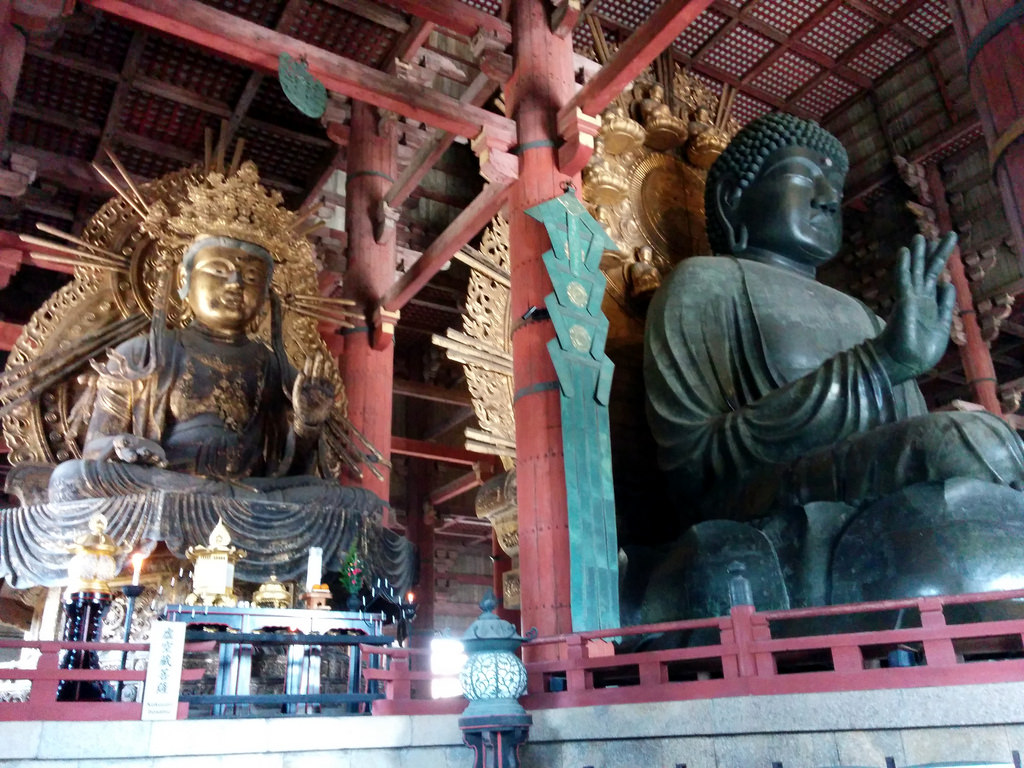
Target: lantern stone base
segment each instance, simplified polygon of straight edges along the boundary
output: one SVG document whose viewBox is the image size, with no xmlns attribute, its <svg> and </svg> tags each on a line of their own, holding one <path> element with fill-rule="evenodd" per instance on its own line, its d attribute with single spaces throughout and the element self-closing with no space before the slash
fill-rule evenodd
<svg viewBox="0 0 1024 768">
<path fill-rule="evenodd" d="M 520 767 L 519 752 L 520 747 L 527 739 L 533 718 L 525 712 L 517 715 L 462 717 L 458 720 L 465 744 L 474 750 L 474 759 L 473 768 L 516 768 Z"/>
</svg>

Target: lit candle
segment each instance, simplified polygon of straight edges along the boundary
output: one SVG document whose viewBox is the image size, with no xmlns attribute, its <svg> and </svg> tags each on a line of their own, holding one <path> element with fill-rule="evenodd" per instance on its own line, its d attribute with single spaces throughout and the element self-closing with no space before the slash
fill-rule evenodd
<svg viewBox="0 0 1024 768">
<path fill-rule="evenodd" d="M 132 555 L 131 559 L 133 566 L 133 573 L 132 584 L 137 587 L 140 583 L 141 571 L 143 562 L 145 559 L 145 554 L 141 553 L 136 553 Z"/>
</svg>

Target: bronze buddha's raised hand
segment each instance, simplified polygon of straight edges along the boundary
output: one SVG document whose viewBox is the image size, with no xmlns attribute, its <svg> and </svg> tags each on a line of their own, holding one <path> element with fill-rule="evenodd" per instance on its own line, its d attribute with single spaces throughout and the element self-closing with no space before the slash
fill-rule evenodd
<svg viewBox="0 0 1024 768">
<path fill-rule="evenodd" d="M 923 236 L 915 235 L 909 248 L 900 248 L 897 266 L 897 300 L 886 327 L 876 339 L 876 350 L 884 368 L 894 384 L 913 379 L 929 370 L 938 362 L 947 347 L 953 310 L 956 298 L 954 286 L 947 282 L 940 282 L 939 278 L 957 242 L 957 234 L 950 232 L 937 242 L 927 242 Z"/>
</svg>

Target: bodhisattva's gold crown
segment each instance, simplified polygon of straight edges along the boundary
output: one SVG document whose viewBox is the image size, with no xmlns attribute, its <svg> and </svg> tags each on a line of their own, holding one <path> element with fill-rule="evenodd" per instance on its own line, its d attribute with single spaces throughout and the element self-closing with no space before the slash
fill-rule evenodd
<svg viewBox="0 0 1024 768">
<path fill-rule="evenodd" d="M 199 235 L 222 236 L 234 238 L 259 245 L 269 251 L 277 262 L 287 262 L 299 257 L 312 257 L 313 247 L 299 229 L 305 218 L 285 208 L 281 194 L 275 190 L 269 190 L 260 183 L 257 167 L 252 161 L 246 161 L 233 173 L 226 176 L 219 171 L 209 171 L 199 182 L 188 184 L 187 199 L 181 202 L 177 215 L 171 216 L 161 204 L 150 206 L 146 224 L 150 232 L 172 247 L 185 245 Z"/>
</svg>

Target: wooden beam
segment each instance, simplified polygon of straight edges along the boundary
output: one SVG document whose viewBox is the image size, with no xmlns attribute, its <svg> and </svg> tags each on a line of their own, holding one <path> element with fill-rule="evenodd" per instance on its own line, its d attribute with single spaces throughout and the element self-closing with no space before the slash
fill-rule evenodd
<svg viewBox="0 0 1024 768">
<path fill-rule="evenodd" d="M 508 22 L 459 0 L 389 0 L 389 4 L 419 18 L 468 37 L 472 37 L 480 31 L 491 34 L 498 40 L 506 44 L 512 43 L 512 30 Z"/>
<path fill-rule="evenodd" d="M 497 462 L 493 459 L 489 465 L 483 466 L 477 466 L 471 471 L 431 491 L 429 498 L 431 505 L 436 506 L 462 495 L 479 487 L 495 473 Z"/>
<path fill-rule="evenodd" d="M 11 151 L 31 157 L 37 164 L 37 177 L 58 183 L 72 191 L 96 197 L 109 197 L 114 193 L 110 188 L 86 161 L 44 150 L 28 145 L 12 142 Z"/>
<path fill-rule="evenodd" d="M 515 143 L 515 123 L 509 119 L 482 109 L 463 104 L 439 92 L 427 90 L 341 56 L 193 0 L 81 0 L 82 4 L 126 20 L 190 42 L 265 73 L 276 73 L 279 53 L 286 52 L 298 59 L 305 59 L 311 74 L 322 82 L 329 90 L 472 139 L 484 129 L 511 145 Z M 456 3 L 468 11 L 468 6 Z"/>
<path fill-rule="evenodd" d="M 391 187 L 385 197 L 385 202 L 392 207 L 399 207 L 406 201 L 425 176 L 434 166 L 454 141 L 455 136 L 449 132 L 437 131 L 434 136 L 420 145 L 410 163 Z M 497 86 L 485 74 L 480 74 L 461 96 L 460 101 L 480 106 L 488 99 Z"/>
<path fill-rule="evenodd" d="M 230 119 L 232 112 L 231 108 L 227 103 L 201 95 L 191 90 L 145 76 L 138 76 L 133 84 L 134 89 L 153 95 L 209 113 L 223 119 Z"/>
<path fill-rule="evenodd" d="M 560 112 L 572 113 L 578 108 L 588 115 L 596 116 L 697 18 L 711 4 L 713 0 L 665 0 L 629 38 L 619 49 L 609 63 L 583 86 Z"/>
<path fill-rule="evenodd" d="M 506 185 L 488 183 L 474 201 L 460 213 L 428 248 L 407 273 L 398 279 L 387 292 L 378 305 L 389 312 L 399 310 L 451 259 L 454 254 L 491 221 L 506 200 L 509 189 Z"/>
<path fill-rule="evenodd" d="M 249 77 L 231 111 L 227 126 L 221 139 L 226 147 L 230 143 L 241 124 L 260 88 L 265 76 L 259 72 L 252 72 Z M 276 23 L 274 29 L 283 32 L 287 32 L 287 28 L 297 19 L 300 8 L 304 7 L 304 0 L 288 0 Z"/>
<path fill-rule="evenodd" d="M 446 463 L 470 466 L 479 463 L 490 463 L 496 460 L 494 456 L 469 451 L 459 447 L 442 445 L 404 437 L 393 436 L 391 442 L 391 454 L 418 458 Z"/>
<path fill-rule="evenodd" d="M 472 397 L 467 389 L 451 389 L 435 385 L 403 379 L 394 379 L 393 384 L 393 394 L 406 397 L 461 407 L 472 406 Z"/>
<path fill-rule="evenodd" d="M 16 270 L 22 265 L 26 264 L 43 269 L 70 274 L 76 270 L 74 266 L 41 260 L 32 256 L 32 252 L 51 252 L 59 256 L 67 255 L 42 246 L 32 245 L 22 242 L 19 235 L 20 234 L 0 229 L 0 268 L 6 268 Z"/>
<path fill-rule="evenodd" d="M 406 32 L 410 25 L 400 14 L 393 12 L 380 5 L 374 0 L 367 1 L 363 0 L 323 0 L 328 4 L 352 14 L 357 15 L 374 23 L 401 34 Z"/>
<path fill-rule="evenodd" d="M 395 75 L 397 69 L 396 60 L 407 61 L 426 43 L 435 26 L 434 24 L 417 18 L 410 27 L 395 43 L 388 56 L 385 70 L 390 74 Z"/>
<path fill-rule="evenodd" d="M 102 66 L 80 57 L 65 53 L 58 53 L 34 46 L 29 46 L 25 54 L 34 57 L 100 78 L 116 82 L 120 77 L 119 71 Z"/>
<path fill-rule="evenodd" d="M 103 128 L 84 119 L 65 115 L 50 109 L 43 109 L 22 102 L 18 102 L 13 105 L 13 113 L 49 124 L 61 127 L 78 134 L 94 137 L 100 137 Z"/>
<path fill-rule="evenodd" d="M 109 148 L 112 139 L 119 130 L 124 102 L 130 92 L 148 37 L 146 33 L 137 30 L 133 35 L 127 52 L 119 81 L 107 113 L 106 120 L 92 162 L 106 162 L 104 150 Z"/>
</svg>

